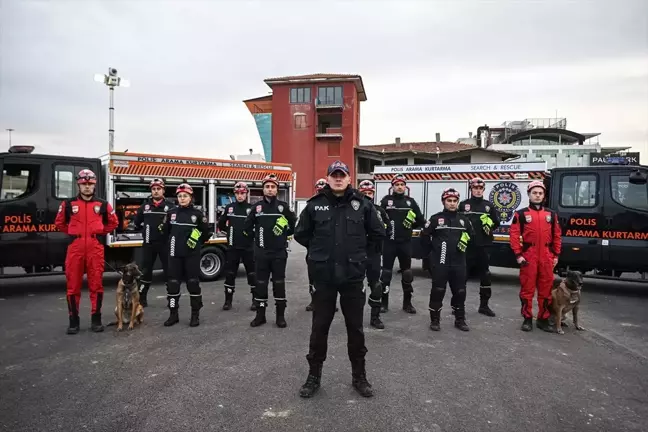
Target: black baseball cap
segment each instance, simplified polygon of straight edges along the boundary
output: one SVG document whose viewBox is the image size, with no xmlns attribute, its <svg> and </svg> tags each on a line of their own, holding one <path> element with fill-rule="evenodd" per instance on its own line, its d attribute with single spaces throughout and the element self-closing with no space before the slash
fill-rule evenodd
<svg viewBox="0 0 648 432">
<path fill-rule="evenodd" d="M 334 172 L 338 171 L 342 172 L 346 175 L 350 175 L 350 172 L 348 166 L 344 163 L 338 160 L 337 160 L 331 164 L 328 168 L 327 173 L 328 176 L 332 175 Z"/>
</svg>

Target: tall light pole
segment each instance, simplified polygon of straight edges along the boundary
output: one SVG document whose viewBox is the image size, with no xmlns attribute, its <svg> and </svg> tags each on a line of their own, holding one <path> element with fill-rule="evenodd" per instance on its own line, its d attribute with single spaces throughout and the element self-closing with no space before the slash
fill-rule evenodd
<svg viewBox="0 0 648 432">
<path fill-rule="evenodd" d="M 10 148 L 12 144 L 12 140 L 11 137 L 12 131 L 14 131 L 14 129 L 10 128 L 5 129 L 8 131 L 9 135 L 9 146 Z"/>
<path fill-rule="evenodd" d="M 109 152 L 114 151 L 114 88 L 118 86 L 125 87 L 130 87 L 130 82 L 118 76 L 118 71 L 114 68 L 108 68 L 108 74 L 95 74 L 94 79 L 97 82 L 102 82 L 109 87 L 109 92 Z"/>
</svg>

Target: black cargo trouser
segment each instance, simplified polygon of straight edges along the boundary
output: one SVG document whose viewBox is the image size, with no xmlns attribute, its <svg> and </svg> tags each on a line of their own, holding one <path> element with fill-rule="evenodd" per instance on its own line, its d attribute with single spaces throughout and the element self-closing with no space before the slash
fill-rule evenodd
<svg viewBox="0 0 648 432">
<path fill-rule="evenodd" d="M 471 245 L 469 244 L 467 251 L 467 262 L 470 263 L 471 269 L 480 280 L 480 287 L 485 288 L 491 288 L 491 275 L 489 267 L 490 255 L 490 246 L 483 246 Z"/>
<path fill-rule="evenodd" d="M 384 241 L 382 260 L 382 273 L 380 278 L 384 294 L 389 293 L 389 289 L 392 279 L 392 274 L 393 268 L 396 258 L 398 258 L 399 266 L 402 271 L 401 278 L 401 282 L 404 293 L 413 293 L 411 267 L 412 253 L 411 240 L 402 242 L 398 242 L 391 240 Z"/>
<path fill-rule="evenodd" d="M 165 242 L 158 242 L 156 243 L 145 244 L 142 246 L 141 267 L 142 275 L 140 281 L 141 283 L 140 288 L 140 292 L 147 292 L 152 282 L 152 272 L 157 258 L 159 257 L 162 266 L 165 282 L 168 280 L 168 254 Z"/>
<path fill-rule="evenodd" d="M 254 258 L 254 252 L 252 248 L 246 249 L 240 249 L 229 247 L 226 252 L 225 279 L 224 285 L 227 293 L 234 293 L 235 289 L 235 281 L 240 263 L 242 262 L 246 271 L 248 284 L 250 288 L 250 292 L 254 295 L 254 290 L 256 283 L 256 278 Z"/>
<path fill-rule="evenodd" d="M 346 326 L 348 340 L 347 345 L 349 358 L 352 364 L 364 359 L 367 352 L 363 328 L 363 316 L 365 300 L 365 291 L 363 281 L 337 285 L 333 284 L 319 283 L 316 280 L 315 285 L 316 290 L 313 295 L 313 305 L 312 328 L 310 337 L 309 352 L 307 356 L 309 363 L 321 364 L 325 361 L 327 354 L 329 330 L 335 314 L 338 291 L 340 294 L 340 303 Z"/>
<path fill-rule="evenodd" d="M 313 276 L 313 272 L 312 265 L 308 259 L 308 255 L 306 255 L 306 259 L 305 259 L 307 267 L 308 280 L 309 288 L 309 292 L 311 295 L 314 291 Z"/>
<path fill-rule="evenodd" d="M 382 284 L 380 283 L 381 269 L 381 254 L 373 254 L 368 256 L 366 276 L 370 291 L 369 299 L 368 302 L 371 307 L 381 307 L 381 299 L 383 292 Z"/>
<path fill-rule="evenodd" d="M 199 252 L 186 257 L 169 257 L 169 277 L 167 287 L 167 297 L 169 309 L 177 309 L 179 304 L 180 295 L 180 286 L 181 282 L 185 281 L 190 297 L 190 303 L 191 309 L 196 311 L 201 309 L 203 305 L 202 300 L 201 289 L 199 281 L 201 271 L 200 266 L 201 256 Z"/>
<path fill-rule="evenodd" d="M 254 302 L 257 307 L 266 307 L 268 302 L 268 288 L 270 277 L 272 277 L 273 289 L 273 295 L 276 306 L 285 306 L 287 302 L 285 284 L 285 273 L 287 261 L 287 253 L 286 249 L 272 250 L 257 249 L 255 253 L 255 266 L 257 282 L 254 292 Z"/>
<path fill-rule="evenodd" d="M 429 309 L 434 312 L 441 310 L 446 291 L 446 287 L 449 283 L 452 294 L 451 306 L 457 318 L 461 318 L 465 317 L 466 283 L 466 266 L 451 266 L 439 264 L 435 264 L 430 266 L 430 273 L 432 277 L 432 285 L 429 302 Z"/>
</svg>

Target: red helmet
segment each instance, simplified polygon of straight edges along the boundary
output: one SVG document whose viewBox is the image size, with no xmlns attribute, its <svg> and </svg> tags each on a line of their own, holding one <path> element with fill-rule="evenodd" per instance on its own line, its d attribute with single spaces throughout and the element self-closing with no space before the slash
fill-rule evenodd
<svg viewBox="0 0 648 432">
<path fill-rule="evenodd" d="M 542 188 L 544 192 L 545 191 L 546 193 L 546 189 L 544 184 L 543 181 L 539 180 L 535 180 L 531 182 L 530 182 L 527 187 L 527 192 L 529 193 L 533 188 L 538 187 Z"/>
<path fill-rule="evenodd" d="M 94 172 L 88 169 L 83 169 L 77 174 L 76 178 L 77 184 L 96 184 L 97 180 L 96 176 Z"/>
<path fill-rule="evenodd" d="M 471 188 L 475 186 L 480 186 L 485 187 L 485 183 L 484 180 L 478 177 L 475 177 L 470 180 L 469 184 Z"/>
<path fill-rule="evenodd" d="M 266 176 L 265 177 L 262 182 L 262 185 L 264 185 L 269 182 L 273 183 L 278 187 L 279 187 L 279 183 L 276 175 L 274 174 L 270 174 Z"/>
<path fill-rule="evenodd" d="M 370 191 L 371 192 L 375 192 L 375 187 L 373 183 L 369 180 L 363 180 L 359 185 L 358 191 L 362 193 Z"/>
<path fill-rule="evenodd" d="M 176 188 L 176 195 L 182 192 L 188 193 L 189 195 L 193 195 L 193 189 L 189 184 L 185 183 L 181 184 Z"/>
<path fill-rule="evenodd" d="M 234 192 L 243 192 L 248 193 L 249 191 L 248 185 L 244 182 L 237 182 L 234 186 Z"/>
<path fill-rule="evenodd" d="M 400 182 L 407 183 L 406 178 L 404 174 L 397 174 L 392 178 L 391 183 L 393 185 L 398 182 Z"/>
<path fill-rule="evenodd" d="M 442 202 L 444 202 L 447 198 L 451 197 L 455 197 L 458 201 L 460 198 L 460 194 L 456 189 L 452 188 L 445 188 L 443 192 L 441 198 Z"/>
<path fill-rule="evenodd" d="M 165 184 L 163 180 L 158 178 L 155 178 L 150 182 L 149 187 L 151 189 L 156 186 L 161 188 L 163 189 L 165 188 Z"/>
<path fill-rule="evenodd" d="M 323 178 L 321 178 L 317 180 L 315 184 L 315 190 L 318 191 L 322 190 L 327 184 L 327 180 Z"/>
</svg>

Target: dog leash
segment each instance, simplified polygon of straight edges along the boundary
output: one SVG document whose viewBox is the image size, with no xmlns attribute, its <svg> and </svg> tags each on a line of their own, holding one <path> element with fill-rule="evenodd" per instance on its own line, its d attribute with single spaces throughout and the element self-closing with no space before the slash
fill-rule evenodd
<svg viewBox="0 0 648 432">
<path fill-rule="evenodd" d="M 104 263 L 109 267 L 115 272 L 121 276 L 123 276 L 123 272 L 120 271 L 116 269 L 106 261 L 104 259 Z"/>
</svg>

